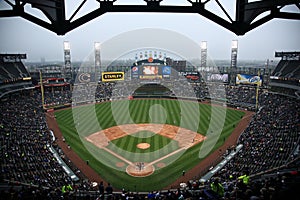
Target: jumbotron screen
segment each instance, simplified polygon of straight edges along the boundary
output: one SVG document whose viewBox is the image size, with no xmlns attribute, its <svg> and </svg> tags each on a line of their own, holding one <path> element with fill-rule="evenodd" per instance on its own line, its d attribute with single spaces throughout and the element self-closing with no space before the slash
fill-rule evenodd
<svg viewBox="0 0 300 200">
<path fill-rule="evenodd" d="M 134 66 L 131 67 L 131 78 L 138 79 L 155 79 L 170 78 L 171 72 L 171 68 L 170 66 L 166 66 L 158 63 L 143 63 L 142 65 Z"/>
</svg>

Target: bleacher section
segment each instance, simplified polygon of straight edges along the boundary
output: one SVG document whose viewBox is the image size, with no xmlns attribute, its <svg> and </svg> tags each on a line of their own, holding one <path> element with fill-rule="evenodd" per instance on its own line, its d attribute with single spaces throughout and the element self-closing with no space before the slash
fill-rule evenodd
<svg viewBox="0 0 300 200">
<path fill-rule="evenodd" d="M 275 55 L 277 57 L 282 57 L 280 61 L 272 73 L 270 77 L 270 85 L 272 89 L 272 90 L 294 96 L 298 96 L 300 89 L 300 52 L 276 52 Z"/>
<path fill-rule="evenodd" d="M 276 68 L 273 73 L 273 76 L 281 77 L 286 78 L 291 78 L 300 79 L 300 61 L 298 60 L 281 60 L 278 64 Z"/>
<path fill-rule="evenodd" d="M 137 97 L 147 97 L 151 96 L 155 98 L 158 97 L 160 97 L 169 96 L 171 93 L 170 89 L 167 88 L 159 84 L 146 84 L 136 89 L 133 96 L 136 98 Z"/>
<path fill-rule="evenodd" d="M 30 75 L 21 60 L 26 58 L 26 54 L 0 54 L 0 97 L 9 92 L 20 90 L 30 87 L 32 87 L 32 83 Z"/>
</svg>

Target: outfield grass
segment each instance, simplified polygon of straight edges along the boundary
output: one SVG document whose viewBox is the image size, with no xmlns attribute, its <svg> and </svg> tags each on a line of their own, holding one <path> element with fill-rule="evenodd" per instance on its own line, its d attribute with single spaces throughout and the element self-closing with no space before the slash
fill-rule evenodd
<svg viewBox="0 0 300 200">
<path fill-rule="evenodd" d="M 147 191 L 158 190 L 165 187 L 173 182 L 180 177 L 183 170 L 187 171 L 203 160 L 198 157 L 202 142 L 186 150 L 180 157 L 172 156 L 163 161 L 170 164 L 162 168 L 157 167 L 154 173 L 147 177 L 133 178 L 125 172 L 125 166 L 118 170 L 114 167 L 116 162 L 123 162 L 121 160 L 112 155 L 108 152 L 98 148 L 85 140 L 84 138 L 94 133 L 116 125 L 135 123 L 161 123 L 179 126 L 192 130 L 196 128 L 196 132 L 205 135 L 212 131 L 220 130 L 221 133 L 215 144 L 211 149 L 211 152 L 219 148 L 230 135 L 243 116 L 244 112 L 217 106 L 212 106 L 205 104 L 198 104 L 197 102 L 157 99 L 150 99 L 146 100 L 126 100 L 113 102 L 109 102 L 93 105 L 87 105 L 70 109 L 57 111 L 55 113 L 58 124 L 67 142 L 76 153 L 84 160 L 89 160 L 89 165 L 104 179 L 112 184 L 116 188 L 124 188 L 133 191 Z M 159 150 L 168 144 L 168 150 L 165 154 L 174 151 L 179 148 L 177 142 L 161 136 L 141 131 L 136 133 L 139 137 L 128 136 L 114 140 L 106 147 L 112 150 L 117 147 L 123 151 L 129 152 L 127 158 L 134 162 L 139 161 L 131 158 L 132 153 L 142 155 Z M 144 150 L 133 148 L 138 142 L 146 142 L 151 144 L 151 148 Z M 145 137 L 140 137 L 143 133 Z M 225 117 L 225 121 L 221 119 Z M 157 159 L 152 157 L 151 159 Z"/>
</svg>

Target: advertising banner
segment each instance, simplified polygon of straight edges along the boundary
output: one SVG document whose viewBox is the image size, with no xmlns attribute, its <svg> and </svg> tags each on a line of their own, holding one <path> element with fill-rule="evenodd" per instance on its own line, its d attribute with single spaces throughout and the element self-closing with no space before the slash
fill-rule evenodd
<svg viewBox="0 0 300 200">
<path fill-rule="evenodd" d="M 236 79 L 236 84 L 244 84 L 257 85 L 261 86 L 262 84 L 262 76 L 253 75 L 241 74 L 237 74 Z"/>
</svg>

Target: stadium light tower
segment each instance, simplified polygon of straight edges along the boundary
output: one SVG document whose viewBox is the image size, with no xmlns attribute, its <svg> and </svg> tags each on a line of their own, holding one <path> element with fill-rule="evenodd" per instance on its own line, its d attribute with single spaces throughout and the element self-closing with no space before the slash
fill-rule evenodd
<svg viewBox="0 0 300 200">
<path fill-rule="evenodd" d="M 203 71 L 206 67 L 207 61 L 207 41 L 202 41 L 201 44 L 201 68 Z"/>
<path fill-rule="evenodd" d="M 69 82 L 73 80 L 73 73 L 71 65 L 71 60 L 70 47 L 70 43 L 68 41 L 64 41 L 63 45 L 64 51 L 64 78 Z"/>
<path fill-rule="evenodd" d="M 231 47 L 231 58 L 230 75 L 230 83 L 234 85 L 235 83 L 236 78 L 237 64 L 237 59 L 238 45 L 238 41 L 236 40 L 232 40 Z"/>
<path fill-rule="evenodd" d="M 95 42 L 94 45 L 95 61 L 95 71 L 94 69 L 95 77 L 95 81 L 98 81 L 100 76 L 101 76 L 102 72 L 101 66 L 100 51 L 100 46 L 101 46 L 99 42 Z M 99 74 L 98 72 L 99 69 Z"/>
</svg>

